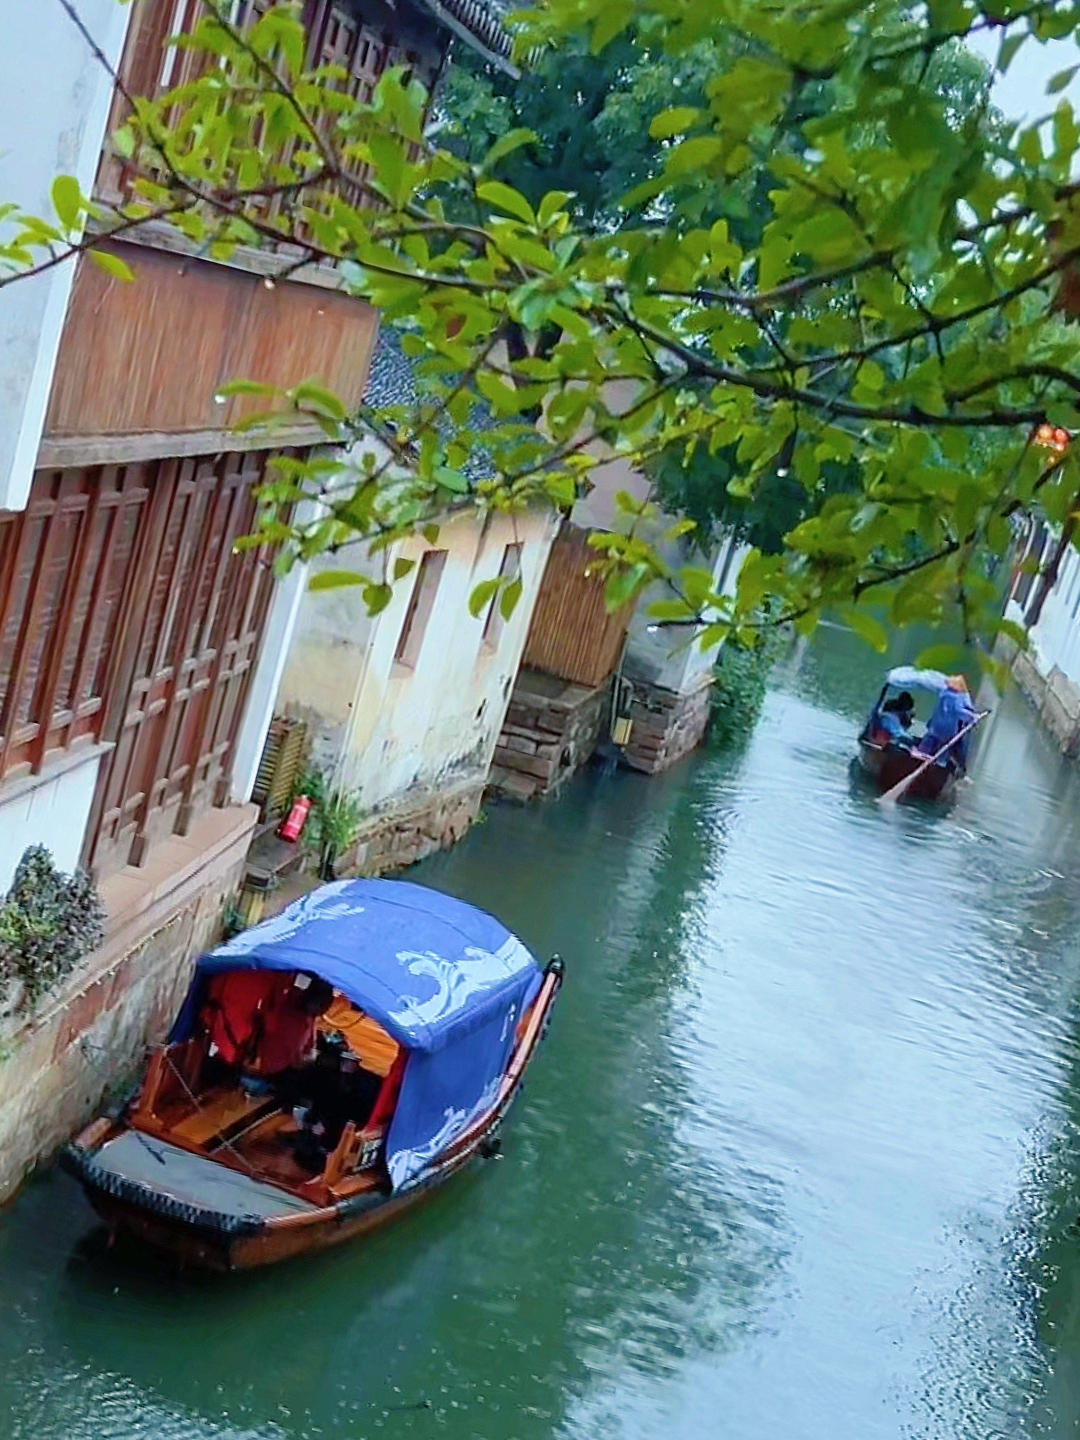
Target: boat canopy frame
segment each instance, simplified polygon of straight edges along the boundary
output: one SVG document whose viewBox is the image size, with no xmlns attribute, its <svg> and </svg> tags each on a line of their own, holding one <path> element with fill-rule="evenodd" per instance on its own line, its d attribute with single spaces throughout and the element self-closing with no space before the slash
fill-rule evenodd
<svg viewBox="0 0 1080 1440">
<path fill-rule="evenodd" d="M 883 694 L 889 687 L 901 689 L 918 690 L 939 696 L 948 686 L 948 677 L 940 671 L 907 665 L 892 668 L 887 674 Z"/>
</svg>

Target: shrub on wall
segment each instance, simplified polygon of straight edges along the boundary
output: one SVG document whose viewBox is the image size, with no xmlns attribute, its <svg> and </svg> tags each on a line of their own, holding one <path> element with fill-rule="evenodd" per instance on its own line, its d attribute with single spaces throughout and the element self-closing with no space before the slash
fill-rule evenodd
<svg viewBox="0 0 1080 1440">
<path fill-rule="evenodd" d="M 748 734 L 755 724 L 765 699 L 769 674 L 781 648 L 780 639 L 774 638 L 752 646 L 740 646 L 730 641 L 723 647 L 715 668 L 715 681 L 712 694 L 709 738 L 711 742 L 720 745 L 730 744 Z"/>
<path fill-rule="evenodd" d="M 24 1006 L 32 1007 L 72 969 L 80 960 L 100 943 L 104 934 L 104 912 L 92 879 L 82 871 L 68 877 L 57 869 L 48 850 L 40 845 L 28 848 L 20 861 L 11 887 L 0 908 L 0 982 L 22 982 Z"/>
</svg>

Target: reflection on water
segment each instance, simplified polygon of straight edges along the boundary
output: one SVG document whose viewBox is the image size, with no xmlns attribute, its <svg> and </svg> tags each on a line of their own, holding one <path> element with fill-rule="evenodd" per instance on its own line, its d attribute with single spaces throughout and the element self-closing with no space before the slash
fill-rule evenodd
<svg viewBox="0 0 1080 1440">
<path fill-rule="evenodd" d="M 581 1440 L 719 1434 L 739 1440 L 955 1439 L 1074 1434 L 1080 1422 L 1080 1051 L 1077 1047 L 1080 891 L 1077 787 L 1010 697 L 983 736 L 976 778 L 947 815 L 906 806 L 886 814 L 848 776 L 853 730 L 878 682 L 879 664 L 834 634 L 786 664 L 752 741 L 738 753 L 702 756 L 663 779 L 585 776 L 558 805 L 497 811 L 458 850 L 423 867 L 421 878 L 494 909 L 542 953 L 562 952 L 570 969 L 555 1026 L 505 1138 L 505 1158 L 448 1187 L 424 1209 L 373 1240 L 275 1271 L 223 1281 L 171 1274 L 136 1252 L 108 1252 L 73 1184 L 46 1173 L 0 1219 L 0 1407 L 13 1440 L 171 1440 L 438 1435 L 460 1440 Z"/>
</svg>

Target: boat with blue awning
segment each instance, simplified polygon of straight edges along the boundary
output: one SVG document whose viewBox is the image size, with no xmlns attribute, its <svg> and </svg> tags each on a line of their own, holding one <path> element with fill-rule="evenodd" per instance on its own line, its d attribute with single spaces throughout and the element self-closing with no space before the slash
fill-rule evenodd
<svg viewBox="0 0 1080 1440">
<path fill-rule="evenodd" d="M 885 796 L 911 777 L 906 793 L 913 799 L 949 799 L 966 772 L 969 732 L 985 717 L 973 710 L 964 676 L 906 665 L 891 669 L 859 736 L 859 764 Z"/>
<path fill-rule="evenodd" d="M 494 1151 L 498 1129 L 546 1030 L 564 971 L 557 957 L 542 968 L 521 940 L 487 912 L 434 890 L 403 881 L 351 880 L 326 885 L 203 956 L 167 1042 L 155 1050 L 138 1093 L 119 1115 L 95 1119 L 64 1152 L 63 1164 L 77 1176 L 105 1223 L 170 1250 L 186 1262 L 223 1270 L 251 1267 L 344 1240 L 398 1214 L 475 1158 Z"/>
</svg>

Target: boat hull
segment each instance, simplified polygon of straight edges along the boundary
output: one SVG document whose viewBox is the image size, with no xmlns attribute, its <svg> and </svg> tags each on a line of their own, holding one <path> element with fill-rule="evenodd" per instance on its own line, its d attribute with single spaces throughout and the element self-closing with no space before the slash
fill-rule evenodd
<svg viewBox="0 0 1080 1440">
<path fill-rule="evenodd" d="M 474 1161 L 494 1155 L 498 1149 L 497 1133 L 521 1087 L 524 1074 L 548 1028 L 563 976 L 561 961 L 549 966 L 529 1024 L 511 1060 L 494 1105 L 402 1191 L 367 1189 L 331 1204 L 263 1217 L 222 1213 L 178 1200 L 163 1187 L 118 1175 L 95 1160 L 107 1142 L 132 1133 L 132 1127 L 97 1119 L 61 1155 L 61 1165 L 79 1180 L 92 1206 L 110 1230 L 169 1253 L 180 1265 L 221 1272 L 251 1269 L 342 1243 L 388 1222 L 415 1205 Z"/>
<path fill-rule="evenodd" d="M 385 1195 L 359 1213 L 349 1213 L 348 1203 L 322 1209 L 305 1224 L 292 1226 L 268 1224 L 252 1228 L 251 1233 L 234 1233 L 207 1218 L 193 1217 L 183 1219 L 158 1212 L 153 1194 L 138 1199 L 116 1196 L 100 1186 L 73 1161 L 70 1149 L 64 1159 L 65 1167 L 78 1176 L 95 1211 L 111 1232 L 168 1253 L 181 1266 L 223 1273 L 256 1268 L 329 1247 L 354 1238 L 388 1222 L 415 1205 L 475 1157 L 473 1153 L 434 1182 L 419 1185 L 399 1195 Z"/>
<path fill-rule="evenodd" d="M 901 747 L 876 745 L 862 738 L 859 745 L 859 759 L 862 770 L 871 778 L 880 793 L 886 793 L 925 763 L 925 758 Z M 958 769 L 952 764 L 934 764 L 926 768 L 911 785 L 905 794 L 912 799 L 936 800 L 949 798 L 955 790 L 958 778 Z"/>
</svg>

